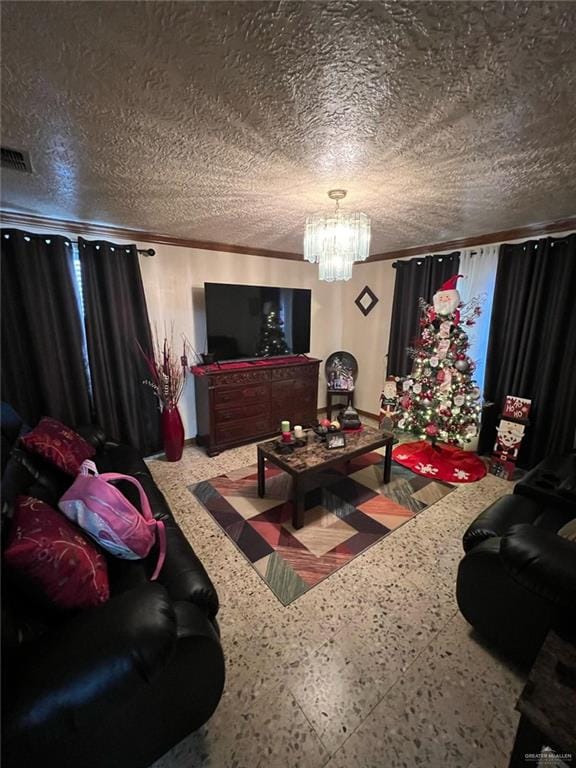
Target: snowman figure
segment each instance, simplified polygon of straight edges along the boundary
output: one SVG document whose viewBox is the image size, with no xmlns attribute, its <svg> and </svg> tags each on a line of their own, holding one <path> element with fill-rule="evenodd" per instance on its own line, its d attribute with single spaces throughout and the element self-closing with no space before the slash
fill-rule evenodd
<svg viewBox="0 0 576 768">
<path fill-rule="evenodd" d="M 432 321 L 437 317 L 444 318 L 452 316 L 456 325 L 460 323 L 460 314 L 458 308 L 461 301 L 459 293 L 456 287 L 457 281 L 462 275 L 457 274 L 451 277 L 440 287 L 433 297 L 433 314 Z"/>
</svg>

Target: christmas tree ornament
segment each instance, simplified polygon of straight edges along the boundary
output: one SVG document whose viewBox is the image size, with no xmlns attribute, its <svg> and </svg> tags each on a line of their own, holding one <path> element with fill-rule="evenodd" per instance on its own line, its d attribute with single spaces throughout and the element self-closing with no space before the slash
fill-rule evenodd
<svg viewBox="0 0 576 768">
<path fill-rule="evenodd" d="M 457 313 L 460 302 L 460 296 L 456 288 L 457 280 L 464 275 L 454 275 L 445 282 L 433 296 L 433 307 L 436 314 L 442 317 L 452 315 Z M 459 321 L 459 315 L 457 321 Z"/>
<path fill-rule="evenodd" d="M 439 341 L 438 347 L 438 351 L 437 355 L 439 360 L 445 359 L 448 353 L 450 346 L 450 341 L 447 339 L 443 339 Z"/>
<path fill-rule="evenodd" d="M 461 406 L 465 403 L 465 399 L 463 395 L 456 395 L 454 398 L 454 404 L 457 406 Z"/>
<path fill-rule="evenodd" d="M 412 390 L 414 394 L 420 394 L 422 390 L 422 385 L 419 383 L 417 382 L 413 385 Z"/>
<path fill-rule="evenodd" d="M 430 366 L 435 367 L 436 367 L 439 365 L 439 361 L 438 357 L 431 357 L 429 363 L 430 361 Z"/>
<path fill-rule="evenodd" d="M 463 359 L 456 360 L 455 367 L 459 372 L 464 372 L 468 370 L 469 364 L 467 360 Z"/>
<path fill-rule="evenodd" d="M 440 325 L 438 334 L 440 339 L 448 339 L 450 335 L 451 325 L 450 321 L 443 321 Z"/>
</svg>

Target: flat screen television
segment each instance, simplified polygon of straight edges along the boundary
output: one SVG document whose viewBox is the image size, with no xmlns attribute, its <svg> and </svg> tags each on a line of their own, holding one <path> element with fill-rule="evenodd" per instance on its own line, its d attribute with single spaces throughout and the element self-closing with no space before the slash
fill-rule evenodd
<svg viewBox="0 0 576 768">
<path fill-rule="evenodd" d="M 207 332 L 207 349 L 217 361 L 270 357 L 310 352 L 311 290 L 262 286 L 239 285 L 215 283 L 204 283 Z"/>
</svg>

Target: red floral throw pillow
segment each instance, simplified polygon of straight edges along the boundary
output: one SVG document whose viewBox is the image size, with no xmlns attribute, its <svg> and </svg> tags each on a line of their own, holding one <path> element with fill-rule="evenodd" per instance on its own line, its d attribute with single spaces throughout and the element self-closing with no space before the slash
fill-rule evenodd
<svg viewBox="0 0 576 768">
<path fill-rule="evenodd" d="M 44 417 L 33 430 L 20 439 L 20 443 L 29 451 L 39 455 L 55 465 L 68 474 L 75 476 L 79 471 L 83 461 L 94 456 L 96 452 L 94 447 L 71 429 L 53 418 Z"/>
<path fill-rule="evenodd" d="M 89 539 L 63 515 L 44 502 L 28 496 L 19 496 L 16 502 L 4 556 L 7 569 L 56 607 L 63 610 L 82 609 L 95 606 L 107 601 L 109 597 L 109 585 L 106 561 L 103 555 Z"/>
</svg>

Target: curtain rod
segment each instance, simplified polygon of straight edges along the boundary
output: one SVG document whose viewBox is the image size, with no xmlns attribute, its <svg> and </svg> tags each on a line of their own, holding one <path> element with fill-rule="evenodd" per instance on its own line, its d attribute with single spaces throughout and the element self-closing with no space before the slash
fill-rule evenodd
<svg viewBox="0 0 576 768">
<path fill-rule="evenodd" d="M 415 260 L 420 259 L 423 261 L 427 258 L 439 258 L 440 261 L 444 259 L 444 258 L 452 260 L 455 256 L 461 252 L 455 251 L 448 252 L 437 254 L 429 254 L 418 256 L 414 256 L 409 260 Z M 397 260 L 392 263 L 392 267 L 396 268 L 398 264 L 407 263 L 408 259 L 403 260 Z"/>
<path fill-rule="evenodd" d="M 424 253 L 410 257 L 406 257 L 397 261 L 393 262 L 392 266 L 395 268 L 398 263 L 406 262 L 410 258 L 419 258 L 423 259 L 427 256 L 448 256 L 457 253 L 461 253 L 465 251 L 476 253 L 482 249 L 493 247 L 498 247 L 502 245 L 509 244 L 527 243 L 533 240 L 548 239 L 558 240 L 566 238 L 576 233 L 576 230 L 569 230 L 545 233 L 540 236 L 528 237 L 525 236 L 520 238 L 512 239 L 477 245 L 468 246 L 457 249 L 452 248 L 444 251 L 437 251 L 433 253 Z"/>
<path fill-rule="evenodd" d="M 141 254 L 147 257 L 151 257 L 155 256 L 156 252 L 153 248 L 145 249 L 141 249 L 137 248 L 137 253 Z M 29 234 L 24 233 L 24 240 L 30 240 L 30 236 L 32 235 L 36 237 L 46 237 L 46 235 L 34 232 Z M 80 242 L 64 235 L 63 236 L 67 243 L 73 243 L 78 246 Z M 3 236 L 8 239 L 11 236 L 7 233 Z M 50 242 L 49 238 L 47 238 L 47 242 Z M 116 247 L 124 247 L 119 245 Z M 93 241 L 89 241 L 90 243 L 95 242 Z"/>
<path fill-rule="evenodd" d="M 146 257 L 151 257 L 155 256 L 156 252 L 155 250 L 151 248 L 147 249 L 141 249 L 137 248 L 137 253 L 144 255 Z M 77 245 L 79 244 L 78 240 L 74 240 L 70 238 L 68 238 L 71 242 Z"/>
</svg>

